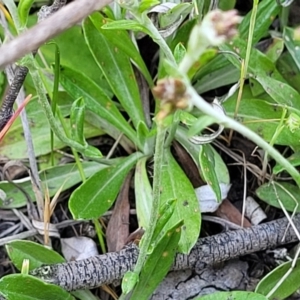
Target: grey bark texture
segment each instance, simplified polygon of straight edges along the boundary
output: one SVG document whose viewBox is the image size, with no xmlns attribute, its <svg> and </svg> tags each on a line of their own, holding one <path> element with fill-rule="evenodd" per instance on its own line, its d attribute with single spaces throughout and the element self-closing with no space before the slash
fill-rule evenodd
<svg viewBox="0 0 300 300">
<path fill-rule="evenodd" d="M 172 270 L 196 269 L 200 270 L 210 265 L 262 250 L 297 241 L 297 237 L 293 229 L 286 218 L 278 219 L 278 220 L 244 229 L 230 231 L 216 235 L 199 239 L 189 255 L 181 254 L 177 254 L 175 258 Z M 89 289 L 104 284 L 110 283 L 117 279 L 121 279 L 126 272 L 133 269 L 137 259 L 139 251 L 136 245 L 133 243 L 128 245 L 119 252 L 115 252 L 97 256 L 84 260 L 46 266 L 38 268 L 32 271 L 32 275 L 40 277 L 47 282 L 56 284 L 69 291 L 79 289 Z M 297 229 L 300 230 L 300 214 L 295 216 L 293 221 Z"/>
</svg>

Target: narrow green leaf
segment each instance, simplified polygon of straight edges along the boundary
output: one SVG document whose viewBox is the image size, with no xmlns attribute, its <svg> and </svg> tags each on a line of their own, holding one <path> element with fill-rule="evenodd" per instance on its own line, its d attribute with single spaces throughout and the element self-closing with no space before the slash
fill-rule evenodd
<svg viewBox="0 0 300 300">
<path fill-rule="evenodd" d="M 39 175 L 42 181 L 42 185 L 46 188 L 47 187 L 51 198 L 61 187 L 63 183 L 62 191 L 66 190 L 82 181 L 81 177 L 75 163 L 70 164 L 62 165 L 46 169 L 40 172 Z M 19 190 L 12 184 L 8 182 L 2 181 L 0 184 L 0 189 L 6 193 L 6 198 L 3 202 L 0 198 L 0 208 L 18 208 L 24 206 L 28 203 L 24 194 Z M 83 162 L 82 165 L 85 175 L 87 178 L 89 177 L 98 171 L 109 166 L 101 164 L 94 162 Z M 19 179 L 14 182 L 24 189 L 28 194 L 33 201 L 35 198 L 30 178 Z"/>
<path fill-rule="evenodd" d="M 35 277 L 29 275 L 17 274 L 14 274 L 5 276 L 0 279 L 0 293 L 5 297 L 10 300 L 54 300 L 76 300 L 73 296 L 58 286 L 44 283 L 43 281 Z"/>
<path fill-rule="evenodd" d="M 201 131 L 205 129 L 207 127 L 215 123 L 216 123 L 216 119 L 211 117 L 212 116 L 204 115 L 202 116 L 201 116 L 193 122 L 193 123 L 189 129 L 188 134 L 189 137 L 191 137 L 195 135 L 201 135 Z"/>
<path fill-rule="evenodd" d="M 186 53 L 186 49 L 181 42 L 177 44 L 174 50 L 174 57 L 177 64 L 179 64 L 185 55 Z"/>
<path fill-rule="evenodd" d="M 146 168 L 147 157 L 142 157 L 137 163 L 135 171 L 135 175 L 134 179 L 135 185 L 135 195 L 137 215 L 139 227 L 147 229 L 149 225 L 150 217 L 152 206 L 153 199 L 152 192 L 152 188 L 148 176 Z"/>
<path fill-rule="evenodd" d="M 262 200 L 270 205 L 281 209 L 281 205 L 278 201 L 278 198 L 287 211 L 292 212 L 297 211 L 295 212 L 300 212 L 299 187 L 286 182 L 276 183 L 275 181 L 274 184 L 264 184 L 259 187 L 256 191 L 256 195 Z"/>
<path fill-rule="evenodd" d="M 110 135 L 109 129 L 112 125 L 119 129 L 122 132 L 130 139 L 134 142 L 136 138 L 135 132 L 130 126 L 118 109 L 113 101 L 109 98 L 107 96 L 97 84 L 83 74 L 64 66 L 61 69 L 60 77 L 61 83 L 68 93 L 70 95 L 75 99 L 82 97 L 84 100 L 87 108 L 93 112 L 106 121 L 107 126 L 103 129 L 108 131 L 106 132 Z"/>
<path fill-rule="evenodd" d="M 136 163 L 143 155 L 140 153 L 135 153 L 124 159 L 119 163 L 99 171 L 87 180 L 72 193 L 69 203 L 69 207 L 74 219 L 92 219 L 97 218 L 109 209 L 114 202 L 124 181 L 126 176 Z"/>
<path fill-rule="evenodd" d="M 287 48 L 299 70 L 300 70 L 300 41 L 295 39 L 294 36 L 294 29 L 287 27 L 284 28 L 283 36 L 285 44 Z"/>
<path fill-rule="evenodd" d="M 87 18 L 84 22 L 83 28 L 86 41 L 99 67 L 103 72 L 114 93 L 130 117 L 136 129 L 140 121 L 146 123 L 141 101 L 138 87 L 130 60 L 130 58 L 118 47 L 112 44 L 95 26 L 90 18 Z"/>
<path fill-rule="evenodd" d="M 20 20 L 22 26 L 26 27 L 26 26 L 28 19 L 29 12 L 33 3 L 34 3 L 34 0 L 20 0 L 18 6 L 18 12 Z"/>
<path fill-rule="evenodd" d="M 192 185 L 188 178 L 177 163 L 168 149 L 166 149 L 164 153 L 164 163 L 162 167 L 161 206 L 173 199 L 177 199 L 175 211 L 171 219 L 167 225 L 167 229 L 173 226 L 180 220 L 184 220 L 184 229 L 182 230 L 181 237 L 179 244 L 179 251 L 185 253 L 189 253 L 189 252 L 196 242 L 198 238 L 200 229 L 201 219 L 198 200 Z"/>
<path fill-rule="evenodd" d="M 71 133 L 73 139 L 84 146 L 86 143 L 83 133 L 84 125 L 85 103 L 83 99 L 83 98 L 79 98 L 73 102 L 70 113 Z"/>
<path fill-rule="evenodd" d="M 137 274 L 131 271 L 128 271 L 124 276 L 122 282 L 122 291 L 125 295 L 129 293 L 134 287 L 139 280 L 139 278 Z"/>
<path fill-rule="evenodd" d="M 212 150 L 210 145 L 206 144 L 203 144 L 200 150 L 199 157 L 199 161 L 201 170 L 201 174 L 203 178 L 207 183 L 209 185 L 210 185 L 216 195 L 216 198 L 219 203 L 222 199 L 219 183 L 215 170 L 215 163 L 214 154 Z"/>
<path fill-rule="evenodd" d="M 114 45 L 120 48 L 123 52 L 127 54 L 142 73 L 147 81 L 150 87 L 154 86 L 153 85 L 153 81 L 151 76 L 145 63 L 143 58 L 142 58 L 140 53 L 136 47 L 133 43 L 127 31 L 123 30 L 115 30 L 112 35 L 111 31 L 104 29 L 102 25 L 109 24 L 110 20 L 104 17 L 99 13 L 95 13 L 90 16 L 91 20 L 96 28 L 100 32 Z"/>
<path fill-rule="evenodd" d="M 112 21 L 108 22 L 101 27 L 102 29 L 111 30 L 128 30 L 139 31 L 149 34 L 149 31 L 142 25 L 138 22 L 134 20 L 115 20 L 117 21 Z"/>
<path fill-rule="evenodd" d="M 159 210 L 159 214 L 156 226 L 155 227 L 152 238 L 152 242 L 154 246 L 154 248 L 161 237 L 162 234 L 165 234 L 164 228 L 172 216 L 175 210 L 177 201 L 176 199 L 172 199 L 162 205 Z"/>
<path fill-rule="evenodd" d="M 181 227 L 184 222 L 180 221 L 169 229 L 160 241 L 156 246 L 153 251 L 148 257 L 143 268 L 138 282 L 131 296 L 131 299 L 147 300 L 168 272 L 172 263 L 173 263 L 177 248 L 178 243 L 180 239 Z"/>
<path fill-rule="evenodd" d="M 24 259 L 29 259 L 29 270 L 31 270 L 41 266 L 43 264 L 52 264 L 65 262 L 64 258 L 56 252 L 39 244 L 29 241 L 21 241 L 16 240 L 6 245 L 6 249 L 10 259 L 17 268 L 21 271 L 22 264 Z"/>
<path fill-rule="evenodd" d="M 300 277 L 300 260 L 298 259 L 296 265 L 288 276 L 278 287 L 274 293 L 273 293 L 269 299 L 283 300 L 286 299 L 300 288 L 299 275 Z M 286 274 L 290 270 L 292 262 L 288 261 L 288 262 L 282 264 L 273 270 L 264 277 L 258 284 L 256 288 L 255 292 L 265 295 L 267 295 L 272 289 Z"/>
<path fill-rule="evenodd" d="M 268 300 L 266 297 L 260 294 L 251 292 L 241 291 L 235 291 L 231 292 L 218 292 L 204 296 L 198 297 L 193 300 L 196 300 L 243 300 Z"/>
</svg>

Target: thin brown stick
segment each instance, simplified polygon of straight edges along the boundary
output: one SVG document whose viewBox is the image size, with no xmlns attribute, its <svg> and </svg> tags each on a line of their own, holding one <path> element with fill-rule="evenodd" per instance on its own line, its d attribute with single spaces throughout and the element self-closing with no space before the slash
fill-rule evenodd
<svg viewBox="0 0 300 300">
<path fill-rule="evenodd" d="M 0 48 L 0 69 L 3 69 L 7 65 L 18 60 L 25 55 L 39 48 L 42 44 L 66 30 L 82 20 L 93 12 L 98 10 L 110 3 L 113 0 L 76 0 L 61 9 L 46 19 L 20 35 Z"/>
<path fill-rule="evenodd" d="M 173 270 L 194 269 L 202 269 L 207 266 L 248 254 L 285 244 L 298 241 L 297 235 L 290 225 L 285 233 L 285 230 L 289 224 L 289 222 L 286 217 L 278 220 L 255 226 L 227 232 L 212 236 L 199 239 L 189 255 L 181 254 L 177 254 L 172 268 Z M 31 274 L 39 277 L 46 281 L 60 286 L 69 291 L 79 289 L 89 289 L 104 284 L 110 283 L 117 279 L 121 279 L 127 271 L 132 270 L 136 263 L 139 251 L 138 247 L 133 243 L 128 245 L 119 252 L 114 252 L 92 257 L 84 260 L 46 266 L 38 268 L 32 271 Z M 298 230 L 300 229 L 300 213 L 293 220 L 295 225 Z"/>
</svg>

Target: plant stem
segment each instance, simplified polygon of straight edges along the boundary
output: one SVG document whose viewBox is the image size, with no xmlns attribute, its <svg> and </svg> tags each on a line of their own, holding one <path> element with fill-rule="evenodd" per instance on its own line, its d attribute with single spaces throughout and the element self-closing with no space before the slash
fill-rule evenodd
<svg viewBox="0 0 300 300">
<path fill-rule="evenodd" d="M 161 171 L 163 163 L 164 144 L 166 132 L 166 128 L 163 127 L 163 125 L 158 123 L 157 126 L 157 132 L 155 149 L 154 158 L 154 166 L 153 189 L 153 200 L 151 213 L 150 218 L 149 225 L 143 237 L 140 247 L 140 251 L 137 263 L 134 270 L 135 273 L 138 274 L 140 273 L 146 259 L 147 252 L 151 244 L 153 234 L 157 221 L 159 211 L 160 203 L 161 179 Z"/>
<path fill-rule="evenodd" d="M 147 28 L 152 39 L 159 45 L 160 49 L 165 56 L 166 59 L 175 66 L 177 66 L 175 59 L 171 50 L 161 35 L 158 30 L 149 18 L 148 16 L 144 16 L 144 15 L 141 16 L 135 15 L 136 19 L 144 26 Z"/>
<path fill-rule="evenodd" d="M 238 132 L 243 135 L 247 138 L 255 143 L 264 150 L 278 162 L 282 166 L 286 169 L 286 170 L 293 178 L 299 187 L 300 189 L 300 174 L 292 165 L 288 160 L 284 158 L 281 154 L 258 135 L 247 127 L 225 115 L 220 114 L 220 113 L 213 109 L 213 107 L 208 103 L 200 96 L 197 93 L 190 85 L 187 89 L 189 94 L 192 98 L 191 100 L 195 106 L 199 109 L 204 113 L 216 119 L 218 123 L 219 123 Z"/>
</svg>

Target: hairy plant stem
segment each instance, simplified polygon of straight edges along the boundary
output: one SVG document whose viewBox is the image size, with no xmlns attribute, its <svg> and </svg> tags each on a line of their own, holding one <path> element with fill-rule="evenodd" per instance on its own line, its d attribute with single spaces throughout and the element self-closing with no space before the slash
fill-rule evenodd
<svg viewBox="0 0 300 300">
<path fill-rule="evenodd" d="M 175 66 L 177 66 L 175 59 L 171 50 L 161 35 L 158 30 L 148 16 L 144 15 L 142 15 L 134 14 L 137 21 L 141 24 L 146 27 L 149 32 L 149 34 L 154 41 L 155 42 L 159 45 L 160 49 L 164 55 L 167 60 Z"/>
<path fill-rule="evenodd" d="M 208 103 L 200 96 L 199 96 L 195 90 L 192 86 L 187 86 L 187 93 L 191 96 L 191 100 L 195 106 L 199 109 L 204 113 L 216 119 L 218 123 L 223 125 L 236 131 L 243 135 L 247 138 L 252 141 L 264 150 L 271 156 L 282 166 L 286 169 L 286 171 L 290 174 L 300 188 L 300 175 L 296 168 L 294 168 L 290 162 L 286 159 L 275 149 L 257 134 L 245 126 L 231 118 L 225 115 L 221 114 L 217 111 Z"/>
<path fill-rule="evenodd" d="M 141 271 L 146 259 L 147 253 L 151 244 L 154 230 L 155 229 L 158 217 L 160 204 L 161 179 L 161 171 L 163 163 L 164 144 L 166 133 L 166 129 L 164 125 L 157 123 L 157 132 L 155 149 L 154 158 L 154 166 L 153 189 L 153 200 L 150 218 L 149 225 L 145 232 L 145 233 L 140 244 L 140 251 L 136 265 L 134 269 L 134 273 L 139 274 Z"/>
</svg>

